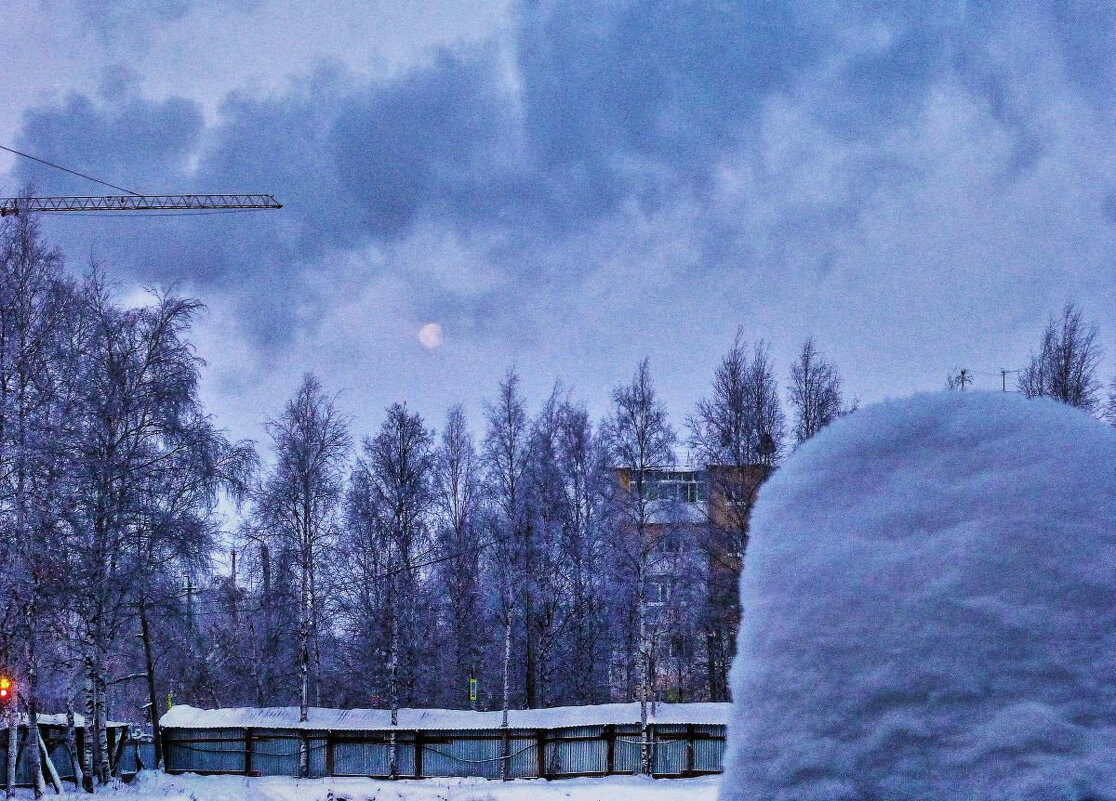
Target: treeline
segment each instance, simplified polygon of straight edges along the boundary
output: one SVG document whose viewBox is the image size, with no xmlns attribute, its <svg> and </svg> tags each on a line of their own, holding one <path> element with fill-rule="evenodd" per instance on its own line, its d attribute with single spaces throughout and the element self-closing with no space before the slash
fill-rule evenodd
<svg viewBox="0 0 1116 801">
<path fill-rule="evenodd" d="M 194 656 L 176 614 L 177 575 L 206 571 L 219 538 L 213 510 L 222 495 L 239 496 L 248 490 L 256 459 L 250 444 L 230 442 L 213 424 L 198 399 L 199 361 L 186 336 L 200 304 L 166 294 L 142 309 L 124 308 L 113 300 L 97 268 L 77 280 L 64 270 L 61 255 L 44 244 L 33 217 L 7 218 L 0 229 L 0 528 L 3 540 L 3 567 L 0 573 L 0 663 L 14 683 L 15 698 L 4 706 L 9 733 L 22 713 L 34 724 L 44 707 L 73 716 L 75 706 L 85 714 L 90 731 L 83 754 L 75 754 L 74 773 L 104 783 L 109 778 L 105 719 L 111 703 L 114 716 L 138 717 L 139 709 L 124 709 L 119 702 L 131 683 L 149 683 L 151 697 L 168 677 L 189 670 Z M 6 778 L 10 795 L 18 742 L 9 736 Z M 40 775 L 40 750 L 32 744 L 23 749 L 33 775 Z"/>
<path fill-rule="evenodd" d="M 200 361 L 188 337 L 200 302 L 166 294 L 137 309 L 118 303 L 95 265 L 76 278 L 43 239 L 31 215 L 0 222 L 0 525 L 5 553 L 0 579 L 0 667 L 15 680 L 16 700 L 5 707 L 10 726 L 23 713 L 34 723 L 42 710 L 85 713 L 90 733 L 74 771 L 97 785 L 108 780 L 107 718 L 155 721 L 171 700 L 209 706 L 276 705 L 515 707 L 625 700 L 725 698 L 737 611 L 731 586 L 711 590 L 709 560 L 728 555 L 729 586 L 743 552 L 750 493 L 736 493 L 737 518 L 720 528 L 674 514 L 642 486 L 648 476 L 674 467 L 677 447 L 686 442 L 703 463 L 774 466 L 780 458 L 787 426 L 767 346 L 734 342 L 717 372 L 713 389 L 679 435 L 656 395 L 646 360 L 612 395 L 612 412 L 599 423 L 561 386 L 530 413 L 514 370 L 494 390 L 477 440 L 456 406 L 437 429 L 401 404 L 391 405 L 378 432 L 358 439 L 330 393 L 308 374 L 292 399 L 266 425 L 264 468 L 252 442 L 232 442 L 211 420 L 199 398 Z M 840 379 L 809 342 L 794 373 L 795 435 L 803 439 L 841 411 Z M 220 531 L 220 503 L 237 503 L 243 523 L 234 531 Z M 633 484 L 621 487 L 617 467 L 628 468 Z"/>
<path fill-rule="evenodd" d="M 807 339 L 789 370 L 783 393 L 766 343 L 747 345 L 739 334 L 719 363 L 708 393 L 678 429 L 670 423 L 645 359 L 613 392 L 605 420 L 592 421 L 585 405 L 558 384 L 541 405 L 530 409 L 514 370 L 489 395 L 482 429 L 475 438 L 459 406 L 438 421 L 426 421 L 400 403 L 388 407 L 379 430 L 361 438 L 316 377 L 307 374 L 292 399 L 267 422 L 262 460 L 254 443 L 229 441 L 198 400 L 200 362 L 188 338 L 199 302 L 163 294 L 141 309 L 116 303 L 95 266 L 75 279 L 43 240 L 32 217 L 7 218 L 0 229 L 0 522 L 5 554 L 0 580 L 0 661 L 18 689 L 7 715 L 83 711 L 92 731 L 74 769 L 102 784 L 107 778 L 106 718 L 155 721 L 170 701 L 206 706 L 256 705 L 499 708 L 622 701 L 725 699 L 738 615 L 735 589 L 755 487 L 790 449 L 856 406 L 846 404 L 838 371 Z M 1095 331 L 1071 306 L 1053 320 L 1025 380 L 1027 393 L 1061 395 L 1066 360 L 1089 381 L 1061 399 L 1100 410 Z M 676 454 L 685 448 L 698 466 L 718 465 L 705 479 L 718 507 L 656 490 L 656 479 L 678 468 Z M 243 523 L 234 531 L 220 531 L 221 502 L 237 503 Z"/>
</svg>

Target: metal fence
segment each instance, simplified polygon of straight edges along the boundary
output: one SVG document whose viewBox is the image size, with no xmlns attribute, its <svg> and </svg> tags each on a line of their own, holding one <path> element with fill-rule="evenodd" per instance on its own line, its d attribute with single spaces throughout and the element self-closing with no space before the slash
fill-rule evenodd
<svg viewBox="0 0 1116 801">
<path fill-rule="evenodd" d="M 638 773 L 640 768 L 640 729 L 638 725 L 602 725 L 537 730 L 511 729 L 429 730 L 402 730 L 395 732 L 397 778 L 452 777 L 480 777 L 496 779 L 506 775 L 511 778 L 551 778 Z M 232 774 L 298 776 L 300 741 L 305 740 L 310 756 L 310 777 L 347 776 L 390 777 L 391 733 L 383 731 L 320 731 L 289 729 L 222 728 L 204 729 L 172 728 L 163 729 L 166 770 L 172 773 Z M 657 777 L 682 777 L 721 772 L 725 742 L 725 726 L 651 724 L 648 731 L 652 774 Z"/>
<path fill-rule="evenodd" d="M 139 741 L 131 737 L 127 726 L 113 725 L 108 730 L 108 737 L 111 771 L 113 775 L 126 777 L 136 772 L 140 764 L 147 768 L 155 768 L 154 743 Z M 74 778 L 73 759 L 65 740 L 65 730 L 56 725 L 40 724 L 40 732 L 51 761 L 60 779 L 65 783 L 72 783 Z M 32 757 L 33 741 L 28 740 L 28 727 L 22 724 L 18 729 L 16 774 L 14 783 L 19 786 L 33 786 Z M 76 749 L 80 760 L 85 736 L 84 727 L 76 729 Z M 0 754 L 7 754 L 8 729 L 0 729 Z"/>
</svg>

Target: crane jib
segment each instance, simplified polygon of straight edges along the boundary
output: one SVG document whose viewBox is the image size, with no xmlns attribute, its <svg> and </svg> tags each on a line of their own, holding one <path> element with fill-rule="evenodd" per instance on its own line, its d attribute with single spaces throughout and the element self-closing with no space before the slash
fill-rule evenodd
<svg viewBox="0 0 1116 801">
<path fill-rule="evenodd" d="M 17 215 L 23 212 L 157 211 L 243 209 L 279 209 L 283 206 L 270 194 L 177 194 L 173 195 L 140 195 L 36 197 L 22 198 L 12 197 L 0 198 L 0 216 Z"/>
</svg>

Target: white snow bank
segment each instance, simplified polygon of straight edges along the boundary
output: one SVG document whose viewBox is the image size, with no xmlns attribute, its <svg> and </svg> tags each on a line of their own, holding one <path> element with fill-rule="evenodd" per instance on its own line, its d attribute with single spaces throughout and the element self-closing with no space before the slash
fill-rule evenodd
<svg viewBox="0 0 1116 801">
<path fill-rule="evenodd" d="M 262 708 L 236 708 L 207 710 L 185 705 L 175 705 L 160 719 L 163 728 L 238 728 L 333 730 L 390 730 L 390 710 L 360 709 L 343 710 L 311 707 L 307 723 L 299 723 L 298 707 Z M 640 720 L 639 703 L 626 703 L 509 711 L 509 727 L 515 729 L 549 729 L 586 726 L 638 724 Z M 459 710 L 403 708 L 399 710 L 399 729 L 450 730 L 498 729 L 501 724 L 501 711 L 478 712 Z M 676 704 L 658 703 L 649 722 L 660 724 L 725 725 L 732 705 L 727 703 L 696 703 Z"/>
<path fill-rule="evenodd" d="M 121 801 L 302 801 L 326 801 L 329 797 L 359 801 L 390 799 L 394 801 L 593 801 L 638 798 L 642 801 L 715 801 L 720 776 L 665 781 L 631 776 L 564 780 L 560 782 L 537 780 L 520 780 L 497 782 L 475 779 L 380 780 L 361 778 L 329 778 L 300 780 L 284 777 L 249 778 L 229 776 L 168 775 L 144 770 L 132 785 L 122 786 L 106 796 Z"/>
<path fill-rule="evenodd" d="M 729 726 L 729 747 L 721 797 L 725 801 L 901 799 L 1063 799 L 1116 798 L 1116 431 L 1067 406 L 1001 394 L 947 393 L 876 405 L 839 421 L 794 453 L 759 493 L 741 587 L 743 619 L 732 676 L 736 705 Z"/>
</svg>

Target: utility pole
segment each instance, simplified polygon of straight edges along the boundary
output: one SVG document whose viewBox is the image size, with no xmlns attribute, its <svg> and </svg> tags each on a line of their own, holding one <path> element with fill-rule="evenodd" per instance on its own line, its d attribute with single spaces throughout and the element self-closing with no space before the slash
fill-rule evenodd
<svg viewBox="0 0 1116 801">
<path fill-rule="evenodd" d="M 968 371 L 965 367 L 960 370 L 959 382 L 961 391 L 964 391 L 969 380 L 968 375 Z"/>
<path fill-rule="evenodd" d="M 186 601 L 187 619 L 188 630 L 192 635 L 195 627 L 194 623 L 193 604 L 192 598 L 193 592 L 193 587 L 189 573 L 184 573 L 184 588 Z"/>
<path fill-rule="evenodd" d="M 236 575 L 236 560 L 237 554 L 236 549 L 230 549 L 231 560 L 230 581 L 230 609 L 234 627 L 238 627 L 237 592 Z"/>
</svg>

